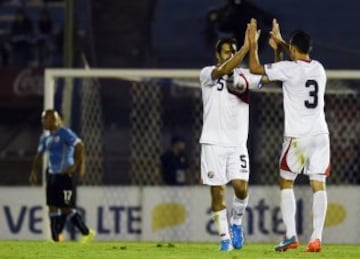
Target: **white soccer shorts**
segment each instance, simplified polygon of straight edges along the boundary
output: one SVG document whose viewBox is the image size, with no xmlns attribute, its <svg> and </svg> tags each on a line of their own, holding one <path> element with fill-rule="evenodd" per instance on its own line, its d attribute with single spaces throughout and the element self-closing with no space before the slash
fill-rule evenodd
<svg viewBox="0 0 360 259">
<path fill-rule="evenodd" d="M 330 172 L 330 143 L 328 134 L 320 134 L 320 135 L 298 138 L 285 137 L 283 142 L 282 153 L 280 160 L 280 175 L 284 178 L 290 180 L 295 180 L 296 176 L 302 172 L 310 177 L 311 180 L 325 181 Z"/>
<path fill-rule="evenodd" d="M 224 185 L 231 181 L 235 179 L 239 179 L 243 180 L 248 181 L 249 177 L 249 160 L 248 151 L 246 146 L 242 147 L 227 147 L 215 145 L 207 144 L 201 144 L 201 175 L 202 183 L 207 185 L 216 186 Z"/>
</svg>

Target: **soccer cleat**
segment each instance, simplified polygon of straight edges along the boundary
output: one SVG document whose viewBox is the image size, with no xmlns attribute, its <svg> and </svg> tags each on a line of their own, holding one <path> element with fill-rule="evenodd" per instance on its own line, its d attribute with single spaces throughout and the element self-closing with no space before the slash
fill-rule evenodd
<svg viewBox="0 0 360 259">
<path fill-rule="evenodd" d="M 275 251 L 282 252 L 286 251 L 288 249 L 294 249 L 298 248 L 299 243 L 297 237 L 295 236 L 290 237 L 292 238 L 287 239 L 286 237 L 276 246 L 275 247 Z"/>
<path fill-rule="evenodd" d="M 232 247 L 231 240 L 229 239 L 225 239 L 227 240 L 222 240 L 220 244 L 219 251 L 229 251 L 233 250 L 233 245 Z"/>
<path fill-rule="evenodd" d="M 94 230 L 90 229 L 88 235 L 84 235 L 81 240 L 81 243 L 84 244 L 88 243 L 93 240 L 96 234 L 96 232 Z"/>
<path fill-rule="evenodd" d="M 244 234 L 242 226 L 240 225 L 233 224 L 231 227 L 232 235 L 232 244 L 235 249 L 240 249 L 243 247 L 244 243 Z"/>
<path fill-rule="evenodd" d="M 311 242 L 309 242 L 305 250 L 303 251 L 306 252 L 320 252 L 321 250 L 321 243 L 319 239 L 316 239 Z"/>
</svg>

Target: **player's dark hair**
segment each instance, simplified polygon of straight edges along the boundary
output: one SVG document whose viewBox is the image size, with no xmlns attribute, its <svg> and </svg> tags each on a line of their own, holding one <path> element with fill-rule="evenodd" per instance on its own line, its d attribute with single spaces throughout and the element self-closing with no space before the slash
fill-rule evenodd
<svg viewBox="0 0 360 259">
<path fill-rule="evenodd" d="M 311 52 L 312 46 L 312 41 L 310 35 L 302 31 L 294 31 L 291 35 L 290 40 L 290 44 L 296 47 L 300 53 L 304 54 L 308 54 Z"/>
<path fill-rule="evenodd" d="M 223 38 L 218 40 L 215 46 L 216 52 L 220 54 L 222 47 L 224 44 L 228 44 L 232 45 L 235 44 L 237 50 L 238 46 L 237 42 L 235 38 Z"/>
</svg>

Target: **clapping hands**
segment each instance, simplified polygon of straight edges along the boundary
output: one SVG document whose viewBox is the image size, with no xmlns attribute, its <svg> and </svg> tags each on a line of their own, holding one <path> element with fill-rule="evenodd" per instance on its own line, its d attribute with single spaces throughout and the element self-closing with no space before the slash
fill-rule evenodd
<svg viewBox="0 0 360 259">
<path fill-rule="evenodd" d="M 258 30 L 257 27 L 257 23 L 256 19 L 252 18 L 249 24 L 248 25 L 248 31 L 247 29 L 248 34 L 247 36 L 251 44 L 257 43 L 258 40 L 260 36 L 261 32 L 261 30 Z"/>
<path fill-rule="evenodd" d="M 278 23 L 276 19 L 273 19 L 272 25 L 272 29 L 270 32 L 269 45 L 270 45 L 272 49 L 277 50 L 279 46 L 280 43 L 284 41 L 280 32 L 280 28 Z"/>
</svg>

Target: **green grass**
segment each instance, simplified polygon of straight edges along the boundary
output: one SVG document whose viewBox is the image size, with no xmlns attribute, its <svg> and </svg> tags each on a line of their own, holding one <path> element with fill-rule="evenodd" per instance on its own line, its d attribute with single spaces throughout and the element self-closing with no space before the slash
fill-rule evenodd
<svg viewBox="0 0 360 259">
<path fill-rule="evenodd" d="M 95 242 L 85 245 L 74 242 L 53 243 L 42 241 L 0 241 L 0 259 L 37 259 L 44 258 L 48 259 L 57 258 L 61 259 L 72 258 L 77 259 L 81 258 L 94 259 L 100 258 L 107 259 L 118 259 L 122 258 L 127 259 L 194 259 L 228 258 L 230 259 L 251 258 L 335 258 L 339 259 L 348 258 L 359 258 L 360 252 L 360 245 L 342 245 L 324 244 L 322 253 L 303 253 L 304 245 L 301 245 L 298 250 L 290 250 L 282 253 L 274 252 L 273 248 L 273 244 L 260 244 L 254 243 L 246 244 L 242 250 L 234 250 L 230 252 L 221 252 L 217 251 L 218 245 L 214 243 L 175 243 L 171 244 L 165 243 L 143 242 Z"/>
</svg>

